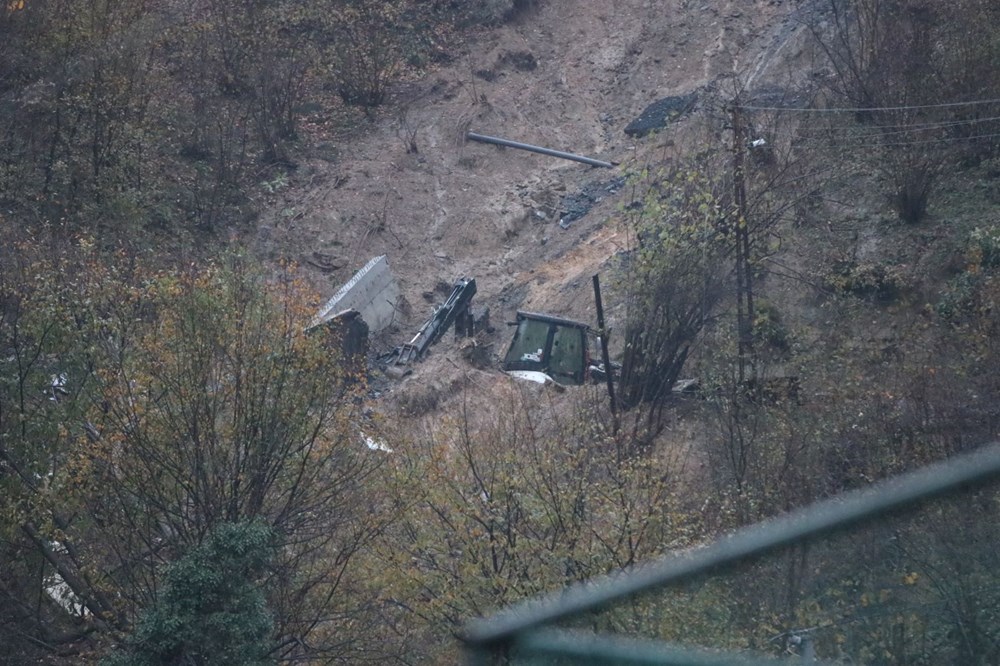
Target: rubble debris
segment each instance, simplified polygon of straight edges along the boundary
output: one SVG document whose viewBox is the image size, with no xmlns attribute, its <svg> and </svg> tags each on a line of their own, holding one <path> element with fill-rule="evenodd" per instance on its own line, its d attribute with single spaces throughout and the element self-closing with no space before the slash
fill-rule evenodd
<svg viewBox="0 0 1000 666">
<path fill-rule="evenodd" d="M 455 338 L 468 337 L 472 337 L 481 332 L 494 332 L 490 324 L 490 312 L 488 307 L 476 309 L 470 307 L 463 313 L 459 313 L 455 321 Z"/>
<path fill-rule="evenodd" d="M 671 390 L 675 395 L 690 396 L 699 394 L 701 390 L 701 385 L 699 380 L 695 379 L 679 379 L 674 384 Z"/>
<path fill-rule="evenodd" d="M 535 383 L 554 388 L 558 392 L 565 392 L 566 386 L 557 382 L 544 372 L 532 371 L 515 371 L 507 371 L 508 375 L 515 379 Z"/>
<path fill-rule="evenodd" d="M 474 338 L 470 338 L 467 343 L 463 346 L 461 352 L 464 359 L 476 369 L 484 370 L 493 366 L 492 355 L 493 343 L 482 344 Z"/>
<path fill-rule="evenodd" d="M 523 50 L 521 51 L 507 51 L 500 55 L 497 60 L 498 65 L 508 65 L 519 71 L 525 72 L 534 70 L 538 67 L 538 62 L 536 58 L 530 51 Z"/>
<path fill-rule="evenodd" d="M 502 75 L 505 69 L 512 69 L 522 72 L 527 72 L 534 71 L 538 66 L 537 58 L 529 51 L 506 51 L 498 56 L 493 67 L 489 68 L 481 68 L 473 71 L 474 75 L 488 82 L 492 82 Z"/>
<path fill-rule="evenodd" d="M 53 572 L 53 574 L 44 578 L 43 587 L 46 594 L 63 610 L 70 615 L 77 618 L 87 618 L 91 616 L 91 612 L 84 601 L 72 589 L 59 572 Z M 67 548 L 58 541 L 51 541 L 47 543 L 49 549 L 62 555 L 68 554 Z"/>
<path fill-rule="evenodd" d="M 360 433 L 362 441 L 368 449 L 375 451 L 379 451 L 387 453 L 393 453 L 393 449 L 386 443 L 384 439 L 379 438 L 375 438 L 362 431 Z"/>
<path fill-rule="evenodd" d="M 329 273 L 343 268 L 346 262 L 330 254 L 316 251 L 314 251 L 310 258 L 306 258 L 306 263 L 325 273 Z"/>
<path fill-rule="evenodd" d="M 396 365 L 388 365 L 382 370 L 389 378 L 398 380 L 410 375 L 413 371 L 411 367 Z"/>
<path fill-rule="evenodd" d="M 596 382 L 602 382 L 607 380 L 607 375 L 605 371 L 605 366 L 603 362 L 599 362 L 590 364 L 588 371 L 590 379 Z M 617 382 L 620 379 L 622 364 L 616 361 L 611 361 L 610 365 L 612 372 L 612 379 Z M 599 341 L 601 336 L 597 336 Z"/>
<path fill-rule="evenodd" d="M 809 96 L 799 91 L 778 86 L 772 85 L 758 87 L 747 94 L 742 103 L 749 105 L 779 108 L 802 108 L 813 103 Z"/>
<path fill-rule="evenodd" d="M 366 364 L 369 347 L 369 328 L 358 310 L 349 309 L 328 317 L 321 323 L 310 327 L 306 332 L 316 332 L 321 331 L 325 334 L 328 348 L 336 350 L 339 354 L 348 379 L 356 379 L 362 377 L 366 374 Z"/>
<path fill-rule="evenodd" d="M 626 135 L 634 137 L 642 137 L 653 131 L 664 128 L 668 123 L 686 114 L 692 110 L 697 99 L 696 93 L 692 92 L 686 95 L 665 97 L 649 105 L 640 115 L 627 125 L 624 131 Z"/>
<path fill-rule="evenodd" d="M 66 373 L 60 373 L 56 375 L 51 375 L 49 389 L 47 392 L 49 395 L 49 401 L 58 402 L 61 396 L 68 396 L 69 392 L 66 388 L 68 381 Z"/>
<path fill-rule="evenodd" d="M 571 223 L 585 216 L 593 206 L 600 202 L 607 196 L 615 194 L 623 188 L 626 181 L 624 177 L 620 176 L 606 181 L 596 181 L 586 184 L 579 192 L 563 196 L 560 203 L 560 217 L 559 226 L 563 229 L 567 229 Z"/>
</svg>

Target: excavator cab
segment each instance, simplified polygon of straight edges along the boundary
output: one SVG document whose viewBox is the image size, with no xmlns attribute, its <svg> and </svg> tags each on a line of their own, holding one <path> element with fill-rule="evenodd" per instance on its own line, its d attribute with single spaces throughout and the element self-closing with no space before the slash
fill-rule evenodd
<svg viewBox="0 0 1000 666">
<path fill-rule="evenodd" d="M 503 369 L 510 374 L 527 379 L 536 379 L 544 375 L 560 384 L 581 385 L 587 380 L 589 361 L 587 338 L 590 329 L 586 324 L 539 313 L 518 312 L 514 324 L 516 328 L 515 334 L 504 360 Z"/>
</svg>

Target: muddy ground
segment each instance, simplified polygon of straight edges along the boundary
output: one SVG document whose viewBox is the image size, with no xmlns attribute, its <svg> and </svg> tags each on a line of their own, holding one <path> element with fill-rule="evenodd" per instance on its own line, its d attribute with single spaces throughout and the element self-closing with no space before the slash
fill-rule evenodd
<svg viewBox="0 0 1000 666">
<path fill-rule="evenodd" d="M 817 18 L 820 2 L 784 0 L 623 0 L 613 3 L 578 0 L 545 0 L 507 25 L 474 35 L 456 50 L 450 63 L 394 88 L 390 102 L 373 117 L 333 137 L 314 136 L 290 184 L 272 197 L 273 210 L 262 218 L 258 233 L 259 246 L 273 258 L 293 258 L 307 268 L 322 293 L 331 294 L 371 257 L 385 253 L 402 290 L 395 325 L 374 341 L 378 352 L 409 339 L 457 277 L 476 277 L 478 306 L 488 306 L 497 329 L 491 341 L 497 354 L 505 348 L 510 332 L 504 325 L 518 309 L 536 310 L 595 323 L 590 280 L 627 241 L 612 218 L 630 194 L 621 181 L 628 166 L 654 164 L 669 151 L 696 150 L 708 141 L 729 142 L 718 118 L 736 79 L 752 90 L 778 90 L 810 72 L 803 20 Z M 382 383 L 384 394 L 436 391 L 448 394 L 474 380 L 484 387 L 502 379 L 498 372 L 471 370 L 448 335 L 403 383 Z M 623 130 L 652 104 L 667 96 L 694 95 L 690 111 L 674 120 L 670 131 L 631 137 Z M 621 163 L 612 170 L 515 150 L 465 141 L 468 130 Z M 618 310 L 608 304 L 613 324 Z"/>
</svg>

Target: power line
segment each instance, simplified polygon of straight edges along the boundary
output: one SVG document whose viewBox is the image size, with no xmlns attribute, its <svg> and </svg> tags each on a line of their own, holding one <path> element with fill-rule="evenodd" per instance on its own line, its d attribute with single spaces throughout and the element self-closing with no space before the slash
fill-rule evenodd
<svg viewBox="0 0 1000 666">
<path fill-rule="evenodd" d="M 860 140 L 860 139 L 850 139 L 836 142 L 840 146 L 850 146 L 854 145 L 858 146 L 875 147 L 892 147 L 916 145 L 922 145 L 936 143 L 944 143 L 1000 137 L 1000 132 L 996 133 L 983 134 L 966 137 L 948 137 L 936 139 L 920 140 L 900 142 L 884 143 Z M 811 136 L 798 135 L 797 138 L 807 141 L 818 141 L 823 140 L 819 137 Z"/>
<path fill-rule="evenodd" d="M 936 143 L 946 143 L 964 141 L 973 141 L 978 139 L 982 139 L 1000 137 L 1000 132 L 993 133 L 977 135 L 966 137 L 949 137 L 937 139 L 933 139 L 893 143 L 883 143 L 877 145 L 884 146 L 897 146 L 916 145 Z M 868 145 L 866 141 L 864 145 Z"/>
<path fill-rule="evenodd" d="M 859 131 L 854 137 L 881 136 L 933 129 L 938 129 L 996 121 L 1000 120 L 1000 116 L 991 116 L 983 118 L 949 121 L 942 121 L 926 123 L 878 125 L 836 125 L 821 127 L 815 130 L 817 133 L 826 132 L 842 132 Z M 878 131 L 878 130 L 894 129 L 889 132 Z M 814 130 L 810 126 L 805 130 Z M 861 133 L 860 130 L 870 130 Z"/>
<path fill-rule="evenodd" d="M 849 113 L 898 111 L 943 108 L 948 108 L 979 105 L 1000 104 L 1000 99 L 989 99 L 987 100 L 975 100 L 964 102 L 958 102 L 922 105 L 886 107 L 829 107 L 825 108 L 809 107 L 774 107 L 750 105 L 738 105 L 739 109 L 754 111 L 776 111 L 810 113 Z"/>
</svg>

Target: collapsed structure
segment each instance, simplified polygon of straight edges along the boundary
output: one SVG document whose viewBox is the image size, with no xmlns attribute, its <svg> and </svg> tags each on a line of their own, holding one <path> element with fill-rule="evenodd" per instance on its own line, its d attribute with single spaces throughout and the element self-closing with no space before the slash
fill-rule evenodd
<svg viewBox="0 0 1000 666">
<path fill-rule="evenodd" d="M 396 304 L 400 294 L 399 288 L 391 272 L 385 254 L 372 259 L 354 274 L 318 312 L 314 318 L 311 328 L 327 322 L 347 310 L 354 310 L 358 312 L 371 332 L 379 332 L 390 325 L 394 317 Z"/>
<path fill-rule="evenodd" d="M 331 349 L 339 350 L 350 373 L 364 374 L 367 362 L 369 332 L 380 332 L 392 323 L 400 290 L 392 275 L 385 254 L 372 259 L 353 276 L 316 314 L 308 330 L 322 331 L 329 337 Z M 604 366 L 591 364 L 588 339 L 597 333 L 585 323 L 541 313 L 518 311 L 512 325 L 517 327 L 502 363 L 502 369 L 514 377 L 542 383 L 554 382 L 558 384 L 579 385 L 602 375 Z M 491 331 L 488 308 L 473 309 L 472 301 L 477 292 L 476 279 L 464 277 L 457 279 L 448 298 L 437 306 L 411 339 L 378 360 L 389 376 L 400 377 L 410 372 L 407 366 L 422 359 L 432 345 L 439 341 L 450 328 L 454 328 L 456 337 L 470 337 L 482 331 Z"/>
</svg>

